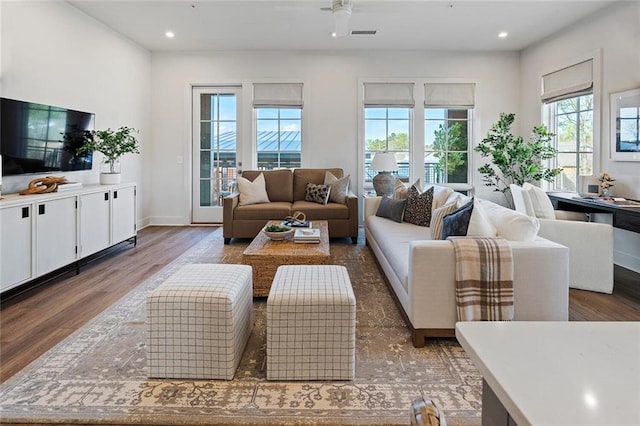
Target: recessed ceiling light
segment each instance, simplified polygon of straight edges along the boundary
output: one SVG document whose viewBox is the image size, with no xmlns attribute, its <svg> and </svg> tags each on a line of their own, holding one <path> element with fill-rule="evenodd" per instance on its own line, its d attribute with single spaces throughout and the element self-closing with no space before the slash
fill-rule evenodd
<svg viewBox="0 0 640 426">
<path fill-rule="evenodd" d="M 508 32 L 504 31 L 503 31 L 498 34 L 499 39 L 500 38 L 506 38 L 508 36 Z"/>
<path fill-rule="evenodd" d="M 174 38 L 175 36 L 175 34 L 171 31 L 167 31 L 165 34 L 166 37 L 169 38 Z"/>
</svg>

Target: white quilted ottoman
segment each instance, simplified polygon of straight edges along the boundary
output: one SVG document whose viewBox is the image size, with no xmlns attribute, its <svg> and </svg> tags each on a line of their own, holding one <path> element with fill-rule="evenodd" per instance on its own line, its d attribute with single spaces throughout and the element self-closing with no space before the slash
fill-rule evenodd
<svg viewBox="0 0 640 426">
<path fill-rule="evenodd" d="M 287 265 L 278 267 L 267 300 L 267 380 L 350 380 L 354 379 L 355 363 L 355 339 L 356 301 L 346 268 L 342 266 L 332 265 Z"/>
<path fill-rule="evenodd" d="M 252 329 L 252 268 L 247 265 L 213 264 L 193 264 L 184 266 L 147 297 L 147 360 L 148 376 L 152 378 L 232 379 L 239 363 Z"/>
</svg>

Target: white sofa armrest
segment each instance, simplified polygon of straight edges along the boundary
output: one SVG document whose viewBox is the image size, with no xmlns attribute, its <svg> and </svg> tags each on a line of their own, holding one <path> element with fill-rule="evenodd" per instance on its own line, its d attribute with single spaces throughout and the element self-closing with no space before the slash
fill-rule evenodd
<svg viewBox="0 0 640 426">
<path fill-rule="evenodd" d="M 377 211 L 382 198 L 381 196 L 368 196 L 364 198 L 365 209 L 364 207 L 364 217 L 365 219 L 370 216 L 374 216 Z"/>
<path fill-rule="evenodd" d="M 603 292 L 610 294 L 613 290 L 613 227 L 608 224 L 567 220 L 550 220 L 540 219 L 540 225 L 539 236 L 569 247 L 570 287 L 580 289 Z"/>
<path fill-rule="evenodd" d="M 542 239 L 537 239 L 532 242 L 511 242 L 514 265 L 514 320 L 541 321 L 545 320 L 564 321 L 568 320 L 568 286 L 569 278 L 568 259 L 569 253 L 567 247 Z M 455 256 L 453 246 L 449 241 L 433 241 L 424 240 L 411 242 L 409 251 L 408 314 L 415 328 L 451 328 L 455 326 L 456 319 L 455 288 Z"/>
</svg>

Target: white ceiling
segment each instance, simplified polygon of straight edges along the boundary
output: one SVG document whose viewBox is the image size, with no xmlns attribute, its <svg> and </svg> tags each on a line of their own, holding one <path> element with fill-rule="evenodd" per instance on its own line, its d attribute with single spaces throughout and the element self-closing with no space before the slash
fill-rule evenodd
<svg viewBox="0 0 640 426">
<path fill-rule="evenodd" d="M 375 36 L 352 35 L 332 39 L 333 21 L 332 12 L 320 10 L 331 5 L 331 0 L 286 0 L 282 1 L 256 0 L 196 0 L 162 1 L 68 0 L 69 3 L 147 49 L 154 51 L 259 50 L 453 50 L 463 51 L 502 50 L 520 50 L 568 26 L 572 25 L 614 1 L 578 0 L 534 1 L 516 0 L 489 1 L 475 0 L 451 1 L 429 0 L 353 0 L 353 10 L 349 26 L 351 30 L 378 30 Z M 499 31 L 507 31 L 510 35 L 503 40 L 497 37 Z M 174 31 L 175 39 L 169 39 L 164 36 L 166 31 Z"/>
</svg>

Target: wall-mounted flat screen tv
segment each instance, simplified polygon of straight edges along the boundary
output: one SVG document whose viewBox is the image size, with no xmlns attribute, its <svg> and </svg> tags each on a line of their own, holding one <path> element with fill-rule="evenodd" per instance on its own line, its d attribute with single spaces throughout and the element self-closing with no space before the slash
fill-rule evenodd
<svg viewBox="0 0 640 426">
<path fill-rule="evenodd" d="M 4 176 L 13 175 L 67 171 L 89 170 L 92 168 L 93 152 L 76 154 L 77 148 L 86 142 L 90 136 L 90 131 L 94 129 L 94 114 L 53 106 L 4 98 L 0 98 L 0 153 L 2 157 L 2 172 Z"/>
</svg>

